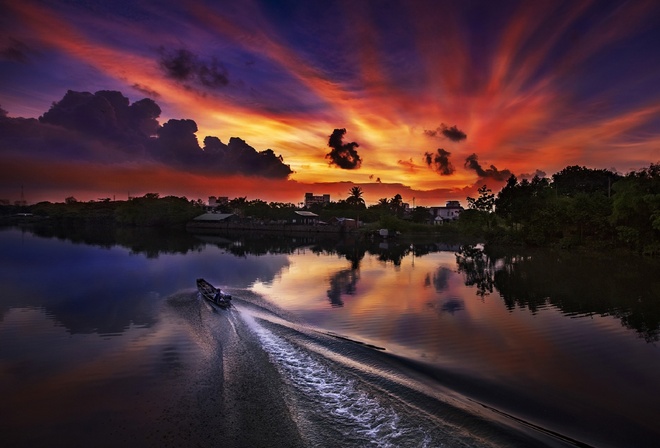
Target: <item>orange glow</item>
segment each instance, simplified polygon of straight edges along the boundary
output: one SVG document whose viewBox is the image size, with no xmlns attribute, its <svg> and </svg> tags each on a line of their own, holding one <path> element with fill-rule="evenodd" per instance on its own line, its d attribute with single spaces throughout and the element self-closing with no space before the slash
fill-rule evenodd
<svg viewBox="0 0 660 448">
<path fill-rule="evenodd" d="M 368 204 L 400 192 L 406 201 L 423 198 L 419 205 L 438 205 L 449 199 L 462 200 L 484 182 L 496 190 L 502 183 L 480 178 L 464 166 L 465 158 L 476 153 L 485 169 L 492 165 L 518 175 L 542 170 L 550 175 L 573 163 L 598 168 L 637 169 L 660 159 L 660 132 L 650 129 L 658 120 L 660 97 L 651 91 L 646 100 L 623 105 L 608 105 L 608 98 L 617 93 L 617 85 L 586 100 L 566 87 L 565 79 L 574 77 L 577 69 L 634 32 L 653 6 L 653 2 L 638 1 L 593 24 L 584 35 L 568 36 L 595 3 L 578 1 L 560 11 L 554 4 L 523 2 L 504 19 L 501 29 L 492 35 L 492 51 L 477 58 L 472 53 L 470 30 L 461 26 L 461 13 L 448 7 L 439 12 L 423 1 L 404 5 L 401 19 L 415 25 L 405 32 L 414 41 L 409 56 L 421 62 L 411 72 L 408 89 L 399 88 L 400 75 L 382 45 L 389 31 L 379 27 L 368 5 L 343 5 L 347 25 L 339 42 L 351 44 L 330 57 L 353 64 L 351 74 L 337 78 L 327 67 L 310 60 L 309 54 L 296 47 L 259 6 L 248 1 L 225 11 L 198 1 L 186 5 L 194 26 L 173 15 L 160 16 L 190 30 L 189 42 L 172 36 L 170 30 L 144 30 L 128 20 L 104 21 L 90 14 L 56 9 L 30 2 L 13 2 L 9 7 L 28 31 L 47 46 L 91 67 L 134 94 L 133 85 L 156 92 L 162 109 L 161 123 L 171 118 L 193 118 L 198 126 L 198 141 L 211 134 L 226 142 L 235 135 L 259 151 L 271 148 L 294 172 L 288 181 L 257 181 L 246 176 L 231 184 L 225 176 L 213 179 L 202 176 L 166 174 L 187 186 L 168 187 L 200 196 L 236 191 L 235 184 L 247 189 L 237 195 L 259 196 L 268 184 L 268 199 L 285 198 L 295 203 L 304 191 L 328 192 L 338 199 L 346 196 L 351 184 L 363 186 Z M 284 92 L 303 99 L 301 109 L 263 105 L 246 94 L 250 86 L 232 78 L 230 88 L 214 91 L 202 91 L 168 77 L 157 62 L 157 47 L 192 48 L 196 43 L 212 41 L 219 50 L 235 49 L 270 63 L 286 81 L 283 89 L 295 86 L 295 92 Z M 363 163 L 359 170 L 343 170 L 327 163 L 328 139 L 334 128 L 347 128 L 346 140 L 358 142 Z M 423 153 L 434 152 L 440 147 L 449 152 L 455 173 L 443 177 L 424 164 Z M 426 135 L 423 131 L 436 129 L 440 123 L 458 127 L 468 135 L 462 143 Z M 145 43 L 139 51 L 121 44 L 121 39 L 106 39 L 105 35 L 130 36 L 131 40 Z M 118 166 L 116 176 L 127 182 L 141 182 L 118 173 L 125 168 Z M 159 174 L 148 191 L 164 187 Z M 89 23 L 105 32 L 97 36 L 90 31 Z"/>
</svg>

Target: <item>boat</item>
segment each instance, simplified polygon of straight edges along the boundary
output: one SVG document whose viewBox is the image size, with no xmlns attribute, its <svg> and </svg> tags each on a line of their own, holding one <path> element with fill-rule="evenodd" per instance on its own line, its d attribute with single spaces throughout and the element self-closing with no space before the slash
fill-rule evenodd
<svg viewBox="0 0 660 448">
<path fill-rule="evenodd" d="M 227 308 L 231 306 L 231 302 L 232 296 L 229 294 L 224 292 L 220 289 L 215 287 L 203 278 L 196 279 L 198 289 L 203 298 L 223 308 Z"/>
</svg>

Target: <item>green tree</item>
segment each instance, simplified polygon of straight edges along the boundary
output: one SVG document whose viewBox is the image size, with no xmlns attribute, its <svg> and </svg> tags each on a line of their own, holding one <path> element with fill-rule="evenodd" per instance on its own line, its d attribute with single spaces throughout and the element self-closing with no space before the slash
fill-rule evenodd
<svg viewBox="0 0 660 448">
<path fill-rule="evenodd" d="M 476 210 L 485 224 L 487 229 L 490 229 L 492 224 L 492 216 L 495 204 L 495 196 L 489 188 L 485 185 L 484 185 L 478 189 L 479 196 L 476 199 L 471 197 L 467 197 L 468 207 L 469 209 Z"/>
<path fill-rule="evenodd" d="M 634 248 L 654 252 L 660 244 L 660 163 L 652 164 L 647 168 L 631 172 L 612 186 L 614 193 L 611 220 L 616 229 L 619 240 Z"/>
<path fill-rule="evenodd" d="M 579 193 L 594 193 L 599 192 L 609 197 L 611 193 L 611 185 L 622 177 L 611 171 L 603 169 L 591 169 L 574 165 L 576 166 L 569 166 L 557 173 L 552 175 L 552 184 L 555 189 L 557 195 L 573 196 Z"/>
<path fill-rule="evenodd" d="M 411 218 L 413 222 L 420 223 L 428 224 L 430 220 L 431 216 L 429 209 L 422 206 L 418 206 L 413 210 Z"/>
</svg>

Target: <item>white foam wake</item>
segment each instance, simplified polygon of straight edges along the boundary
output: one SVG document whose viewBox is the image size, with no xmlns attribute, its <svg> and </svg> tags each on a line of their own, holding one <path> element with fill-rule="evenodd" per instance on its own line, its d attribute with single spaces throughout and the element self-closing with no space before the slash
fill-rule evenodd
<svg viewBox="0 0 660 448">
<path fill-rule="evenodd" d="M 406 446 L 425 447 L 423 446 L 443 446 L 436 440 L 432 441 L 427 431 L 415 423 L 411 424 L 409 416 L 404 417 L 393 407 L 383 403 L 372 393 L 360 386 L 359 382 L 340 372 L 311 354 L 269 331 L 244 313 L 243 317 L 254 330 L 273 363 L 294 391 L 298 415 L 305 423 L 305 428 L 300 428 L 314 443 L 324 445 L 329 437 L 345 446 L 399 447 Z"/>
</svg>

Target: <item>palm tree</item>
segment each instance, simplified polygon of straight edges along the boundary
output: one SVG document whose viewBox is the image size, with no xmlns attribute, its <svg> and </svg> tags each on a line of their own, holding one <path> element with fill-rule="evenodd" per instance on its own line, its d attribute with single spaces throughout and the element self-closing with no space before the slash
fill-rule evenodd
<svg viewBox="0 0 660 448">
<path fill-rule="evenodd" d="M 365 202 L 362 197 L 363 191 L 360 186 L 353 186 L 350 191 L 350 196 L 346 199 L 346 203 L 355 207 L 357 211 L 356 216 L 356 222 L 358 229 L 360 225 L 359 218 L 359 209 L 365 208 Z"/>
<path fill-rule="evenodd" d="M 356 207 L 356 208 L 360 208 L 360 206 L 365 207 L 365 202 L 362 196 L 363 192 L 360 186 L 353 186 L 350 191 L 350 196 L 346 200 L 347 203 Z"/>
<path fill-rule="evenodd" d="M 403 209 L 403 200 L 401 195 L 400 194 L 396 194 L 390 201 L 389 203 L 392 210 L 397 216 L 397 217 L 401 217 Z"/>
</svg>

